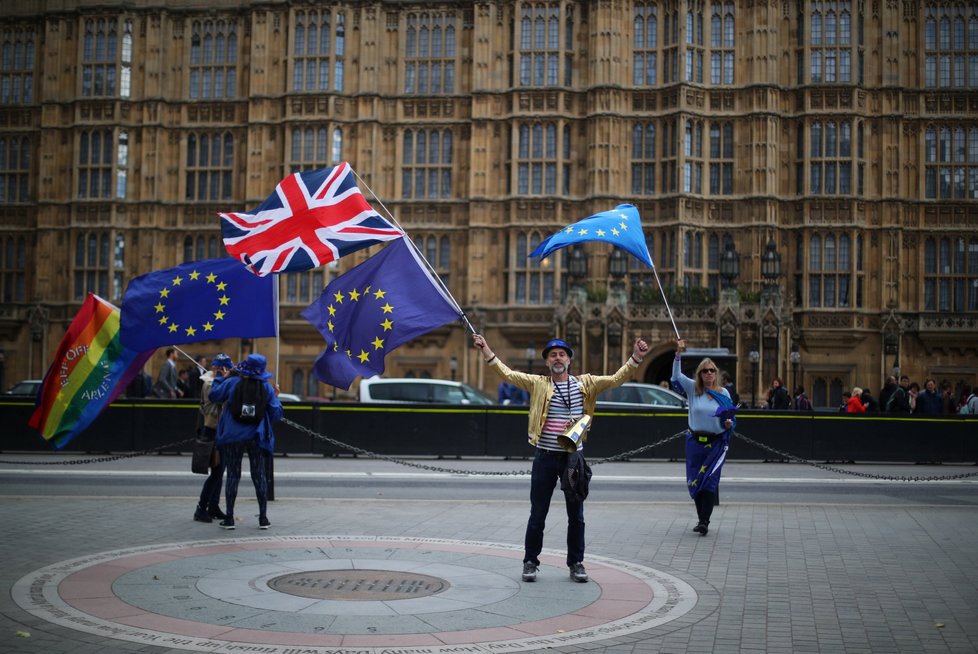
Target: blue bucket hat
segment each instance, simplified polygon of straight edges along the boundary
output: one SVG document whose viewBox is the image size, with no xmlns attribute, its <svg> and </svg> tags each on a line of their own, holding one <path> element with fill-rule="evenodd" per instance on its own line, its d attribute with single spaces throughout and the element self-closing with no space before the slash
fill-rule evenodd
<svg viewBox="0 0 978 654">
<path fill-rule="evenodd" d="M 570 358 L 573 359 L 574 353 L 572 348 L 563 339 L 553 339 L 545 345 L 542 351 L 542 357 L 546 359 L 550 350 L 556 348 L 560 348 L 565 350 Z"/>
<path fill-rule="evenodd" d="M 214 356 L 211 363 L 212 367 L 216 367 L 227 368 L 229 369 L 234 368 L 234 364 L 230 356 L 224 353 L 220 353 Z"/>
<path fill-rule="evenodd" d="M 271 379 L 273 374 L 266 372 L 267 359 L 264 355 L 258 354 L 250 354 L 234 368 L 239 375 L 260 379 Z"/>
</svg>

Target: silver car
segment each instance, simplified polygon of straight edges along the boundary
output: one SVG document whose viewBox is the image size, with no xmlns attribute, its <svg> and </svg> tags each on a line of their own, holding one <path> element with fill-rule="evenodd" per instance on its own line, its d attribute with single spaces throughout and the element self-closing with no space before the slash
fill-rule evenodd
<svg viewBox="0 0 978 654">
<path fill-rule="evenodd" d="M 5 392 L 6 395 L 11 395 L 23 397 L 36 397 L 38 391 L 42 384 L 42 380 L 21 380 Z"/>
<path fill-rule="evenodd" d="M 598 409 L 608 409 L 618 407 L 670 407 L 679 409 L 685 408 L 688 404 L 686 399 L 674 391 L 653 384 L 634 382 L 626 382 L 622 386 L 604 391 L 598 395 L 597 404 Z"/>
</svg>

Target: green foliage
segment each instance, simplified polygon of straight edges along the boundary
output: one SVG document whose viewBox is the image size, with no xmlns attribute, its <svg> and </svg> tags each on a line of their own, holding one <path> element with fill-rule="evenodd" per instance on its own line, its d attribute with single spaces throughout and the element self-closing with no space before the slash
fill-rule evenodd
<svg viewBox="0 0 978 654">
<path fill-rule="evenodd" d="M 608 288 L 601 286 L 595 286 L 593 285 L 586 288 L 586 296 L 588 301 L 594 303 L 604 303 L 608 296 Z"/>
<path fill-rule="evenodd" d="M 717 299 L 711 292 L 709 288 L 699 287 L 681 287 L 669 286 L 664 289 L 667 298 L 670 305 L 688 304 L 701 305 L 715 303 Z M 631 293 L 631 302 L 638 304 L 663 304 L 662 294 L 657 287 L 650 285 L 632 286 Z"/>
<path fill-rule="evenodd" d="M 760 293 L 740 288 L 742 289 L 738 289 L 738 293 L 741 304 L 755 304 L 759 302 L 760 298 Z"/>
</svg>

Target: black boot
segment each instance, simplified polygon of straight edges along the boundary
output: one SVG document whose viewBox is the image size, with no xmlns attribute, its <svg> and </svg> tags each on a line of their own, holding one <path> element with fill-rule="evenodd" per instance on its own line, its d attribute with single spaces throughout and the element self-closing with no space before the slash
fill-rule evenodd
<svg viewBox="0 0 978 654">
<path fill-rule="evenodd" d="M 227 517 L 225 513 L 221 511 L 220 507 L 217 505 L 210 505 L 207 510 L 207 514 L 212 518 L 220 520 L 223 520 Z"/>
<path fill-rule="evenodd" d="M 196 521 L 207 523 L 212 523 L 212 518 L 210 514 L 202 506 L 198 504 L 194 514 L 193 519 Z"/>
</svg>

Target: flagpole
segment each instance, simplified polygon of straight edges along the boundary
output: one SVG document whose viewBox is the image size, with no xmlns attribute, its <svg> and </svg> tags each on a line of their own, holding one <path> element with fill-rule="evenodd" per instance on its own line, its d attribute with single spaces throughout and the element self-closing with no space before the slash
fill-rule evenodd
<svg viewBox="0 0 978 654">
<path fill-rule="evenodd" d="M 201 374 L 208 371 L 198 363 L 196 359 L 192 357 L 186 352 L 180 348 L 174 345 L 173 348 L 178 352 L 189 360 L 197 367 Z"/>
<path fill-rule="evenodd" d="M 665 293 L 653 262 L 652 269 L 661 293 L 669 317 L 676 335 L 677 340 L 681 340 L 681 338 Z"/>
<path fill-rule="evenodd" d="M 443 282 L 440 277 L 421 251 L 411 239 L 406 238 L 409 245 L 414 251 L 423 263 L 424 262 L 432 276 L 454 304 L 456 309 L 459 313 L 461 318 L 472 334 L 477 333 L 473 326 L 468 319 L 460 305 L 451 292 Z M 398 222 L 372 189 L 359 175 L 351 166 L 351 170 L 357 179 L 370 193 L 386 214 L 391 222 L 407 236 L 407 232 Z"/>
</svg>

